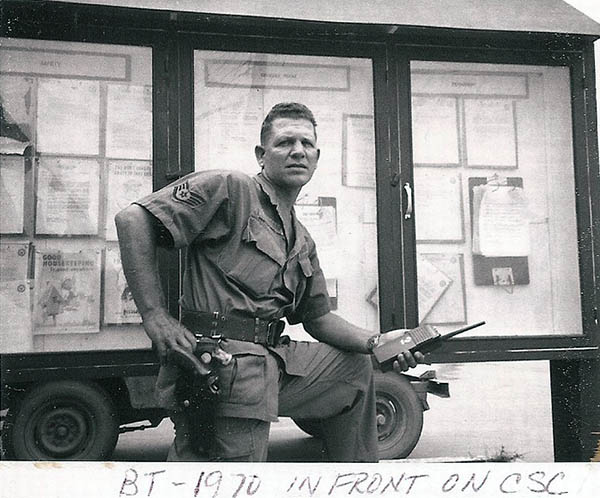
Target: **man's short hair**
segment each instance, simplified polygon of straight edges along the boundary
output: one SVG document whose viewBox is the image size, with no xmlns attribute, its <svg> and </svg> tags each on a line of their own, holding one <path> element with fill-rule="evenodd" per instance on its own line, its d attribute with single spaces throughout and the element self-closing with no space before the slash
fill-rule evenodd
<svg viewBox="0 0 600 498">
<path fill-rule="evenodd" d="M 260 134 L 261 145 L 265 144 L 272 127 L 272 123 L 279 118 L 284 118 L 305 119 L 311 122 L 314 129 L 315 137 L 316 139 L 316 129 L 317 123 L 311 110 L 306 106 L 302 104 L 293 102 L 286 102 L 282 103 L 279 103 L 273 106 L 263 121 Z"/>
</svg>

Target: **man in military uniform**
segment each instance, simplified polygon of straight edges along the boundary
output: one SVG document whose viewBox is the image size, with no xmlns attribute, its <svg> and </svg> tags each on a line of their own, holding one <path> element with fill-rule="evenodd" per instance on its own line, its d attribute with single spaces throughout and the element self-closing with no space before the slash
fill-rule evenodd
<svg viewBox="0 0 600 498">
<path fill-rule="evenodd" d="M 123 209 L 116 218 L 125 273 L 146 330 L 162 361 L 157 387 L 158 399 L 170 410 L 176 433 L 169 460 L 200 460 L 200 451 L 208 451 L 208 459 L 231 461 L 265 461 L 270 424 L 278 415 L 321 420 L 326 458 L 335 461 L 377 461 L 377 431 L 375 415 L 375 394 L 369 354 L 380 335 L 353 325 L 331 312 L 324 278 L 313 239 L 295 215 L 293 207 L 301 188 L 311 179 L 319 159 L 315 120 L 311 110 L 298 103 L 277 104 L 264 119 L 255 155 L 261 170 L 254 178 L 235 171 L 213 170 L 193 173 Z M 165 361 L 169 348 L 180 347 L 192 352 L 196 344 L 196 334 L 221 335 L 227 339 L 220 346 L 233 356 L 233 361 L 219 369 L 220 391 L 216 408 L 213 439 L 209 447 L 200 448 L 192 433 L 193 425 L 177 406 L 174 395 L 178 369 Z M 181 297 L 182 317 L 180 323 L 168 314 L 160 287 L 155 254 L 158 246 L 188 249 Z M 300 323 L 317 342 L 300 342 L 281 339 L 282 318 L 293 324 Z M 399 355 L 395 369 L 404 371 L 422 361 L 423 355 Z"/>
</svg>

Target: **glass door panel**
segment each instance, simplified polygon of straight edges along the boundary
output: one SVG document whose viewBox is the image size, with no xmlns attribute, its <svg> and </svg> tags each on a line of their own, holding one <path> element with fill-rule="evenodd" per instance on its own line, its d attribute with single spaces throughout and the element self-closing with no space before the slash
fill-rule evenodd
<svg viewBox="0 0 600 498">
<path fill-rule="evenodd" d="M 569 68 L 554 67 L 413 61 L 411 67 L 414 182 L 419 322 L 434 324 L 444 332 L 480 320 L 486 320 L 486 326 L 472 331 L 471 336 L 577 335 L 582 333 L 570 96 Z"/>
<path fill-rule="evenodd" d="M 1 305 L 3 319 L 0 328 L 2 352 L 49 351 L 148 347 L 150 343 L 141 326 L 141 318 L 129 293 L 121 267 L 114 217 L 117 211 L 152 190 L 152 52 L 150 48 L 112 45 L 15 39 L 1 39 L 0 44 L 0 82 L 1 124 L 0 149 L 1 223 Z"/>
<path fill-rule="evenodd" d="M 318 146 L 321 150 L 319 165 L 313 178 L 300 194 L 295 211 L 316 241 L 320 261 L 328 283 L 333 310 L 359 326 L 379 329 L 377 289 L 378 288 L 375 177 L 375 155 L 372 63 L 369 59 L 209 51 L 196 50 L 194 56 L 194 103 L 195 170 L 216 169 L 238 169 L 252 176 L 260 171 L 254 156 L 254 146 L 259 143 L 260 126 L 264 117 L 273 105 L 280 102 L 299 102 L 308 106 L 314 113 L 317 123 Z"/>
</svg>

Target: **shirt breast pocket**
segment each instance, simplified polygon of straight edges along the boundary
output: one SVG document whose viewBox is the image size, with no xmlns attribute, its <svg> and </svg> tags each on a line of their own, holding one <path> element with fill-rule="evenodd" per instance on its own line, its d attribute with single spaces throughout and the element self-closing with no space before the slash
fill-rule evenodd
<svg viewBox="0 0 600 498">
<path fill-rule="evenodd" d="M 230 260 L 224 262 L 224 270 L 228 278 L 232 280 L 253 298 L 262 297 L 269 293 L 286 260 L 281 246 L 276 237 L 279 237 L 267 223 L 257 216 L 250 216 L 247 225 L 242 234 L 242 238 L 238 250 L 228 258 Z"/>
</svg>

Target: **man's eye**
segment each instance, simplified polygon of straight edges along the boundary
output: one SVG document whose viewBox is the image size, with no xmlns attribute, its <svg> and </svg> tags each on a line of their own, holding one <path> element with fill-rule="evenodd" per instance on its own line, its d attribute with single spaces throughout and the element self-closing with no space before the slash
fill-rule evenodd
<svg viewBox="0 0 600 498">
<path fill-rule="evenodd" d="M 314 144 L 310 141 L 303 141 L 303 145 L 308 148 L 314 148 Z"/>
</svg>

